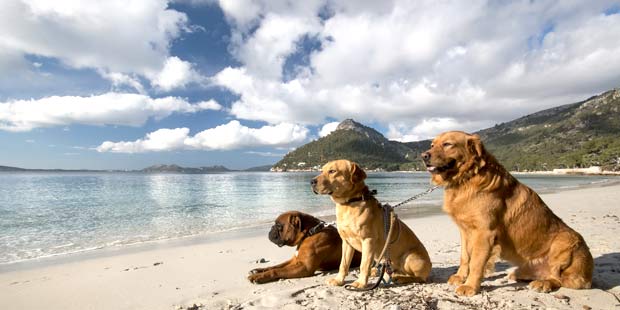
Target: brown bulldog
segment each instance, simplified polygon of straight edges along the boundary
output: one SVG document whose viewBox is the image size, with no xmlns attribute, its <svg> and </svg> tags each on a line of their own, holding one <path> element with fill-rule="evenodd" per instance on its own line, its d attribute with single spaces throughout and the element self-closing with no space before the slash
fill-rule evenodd
<svg viewBox="0 0 620 310">
<path fill-rule="evenodd" d="M 278 216 L 269 233 L 269 240 L 280 247 L 285 246 L 296 246 L 297 250 L 292 258 L 280 264 L 271 267 L 252 269 L 248 277 L 249 281 L 260 284 L 281 279 L 299 278 L 312 276 L 318 270 L 324 271 L 337 269 L 340 263 L 342 245 L 342 241 L 336 228 L 328 225 L 313 216 L 297 211 L 289 211 Z M 360 256 L 357 252 L 353 262 L 359 266 Z"/>
</svg>

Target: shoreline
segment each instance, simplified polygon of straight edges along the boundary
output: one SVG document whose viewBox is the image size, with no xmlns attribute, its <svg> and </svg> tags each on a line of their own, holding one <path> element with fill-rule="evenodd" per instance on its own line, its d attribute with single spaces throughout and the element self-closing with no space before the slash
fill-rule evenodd
<svg viewBox="0 0 620 310">
<path fill-rule="evenodd" d="M 220 231 L 208 232 L 192 235 L 145 241 L 127 244 L 99 247 L 91 249 L 86 249 L 73 252 L 62 253 L 10 262 L 0 263 L 0 274 L 8 272 L 20 271 L 69 263 L 78 262 L 84 260 L 97 259 L 151 251 L 155 249 L 172 248 L 221 242 L 227 240 L 266 235 L 274 220 L 258 222 L 248 227 L 237 227 Z M 442 214 L 441 208 L 441 204 L 425 204 L 414 207 L 403 207 L 398 210 L 398 215 L 403 219 L 408 219 L 416 217 L 421 218 L 430 217 Z M 317 216 L 316 217 L 328 223 L 335 222 L 336 218 L 335 215 Z"/>
<path fill-rule="evenodd" d="M 248 236 L 255 236 L 269 229 L 273 220 L 263 220 L 244 227 L 234 227 L 227 229 L 184 236 L 179 236 L 107 246 L 106 245 L 64 253 L 60 253 L 8 262 L 0 263 L 0 274 L 11 271 L 32 269 L 37 267 L 55 265 L 83 260 L 137 253 L 154 249 L 170 247 L 171 248 L 206 243 L 218 242 Z M 403 219 L 424 218 L 442 214 L 441 203 L 425 203 L 413 205 L 405 205 L 397 210 L 398 216 Z M 620 185 L 620 178 L 606 181 L 552 189 L 538 190 L 539 195 L 550 194 L 589 188 L 607 187 Z M 335 222 L 335 214 L 325 215 L 314 215 L 328 223 Z M 536 173 L 525 173 L 525 175 L 536 175 Z"/>
</svg>

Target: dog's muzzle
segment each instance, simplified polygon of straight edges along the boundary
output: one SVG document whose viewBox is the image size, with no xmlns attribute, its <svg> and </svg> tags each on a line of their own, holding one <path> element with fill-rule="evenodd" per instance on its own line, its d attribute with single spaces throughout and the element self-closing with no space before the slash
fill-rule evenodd
<svg viewBox="0 0 620 310">
<path fill-rule="evenodd" d="M 439 173 L 447 171 L 453 169 L 456 165 L 456 161 L 455 159 L 451 159 L 448 163 L 442 166 L 434 166 L 429 163 L 425 162 L 427 171 L 431 173 Z"/>
<path fill-rule="evenodd" d="M 317 188 L 316 189 L 318 182 L 316 178 L 313 178 L 310 182 L 311 188 L 314 194 L 319 194 Z"/>
<path fill-rule="evenodd" d="M 431 153 L 428 151 L 423 153 L 419 156 L 421 156 L 423 161 L 426 166 L 427 171 L 431 173 L 440 173 L 452 169 L 456 166 L 456 160 L 454 159 L 450 159 L 450 160 L 447 164 L 440 166 L 436 166 L 431 164 Z"/>
<path fill-rule="evenodd" d="M 268 235 L 269 240 L 273 243 L 280 247 L 284 246 L 284 240 L 280 237 L 282 228 L 282 225 L 276 224 L 272 226 L 270 231 Z"/>
</svg>

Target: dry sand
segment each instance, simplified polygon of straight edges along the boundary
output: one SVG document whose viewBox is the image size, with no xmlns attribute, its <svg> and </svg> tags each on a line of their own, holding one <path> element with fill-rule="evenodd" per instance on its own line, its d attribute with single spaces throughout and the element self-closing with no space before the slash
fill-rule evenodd
<svg viewBox="0 0 620 310">
<path fill-rule="evenodd" d="M 526 283 L 516 283 L 505 278 L 512 267 L 506 263 L 499 263 L 495 274 L 483 282 L 482 294 L 469 298 L 455 296 L 453 287 L 444 283 L 450 274 L 456 272 L 460 250 L 458 230 L 446 215 L 404 219 L 426 246 L 434 264 L 430 283 L 381 288 L 373 292 L 364 293 L 350 292 L 341 287 L 328 287 L 324 281 L 335 274 L 319 274 L 310 278 L 286 280 L 260 285 L 251 284 L 245 278 L 250 269 L 278 263 L 293 256 L 294 248 L 279 248 L 269 242 L 266 236 L 269 227 L 261 227 L 253 232 L 242 234 L 227 233 L 195 239 L 151 243 L 147 245 L 35 261 L 22 264 L 0 266 L 0 309 L 262 309 L 266 308 L 285 309 L 583 309 L 620 309 L 620 185 L 586 188 L 542 195 L 543 199 L 564 221 L 584 236 L 595 258 L 594 288 L 587 290 L 564 289 L 548 294 L 538 293 L 528 290 Z M 347 279 L 351 281 L 356 278 L 354 271 Z"/>
</svg>

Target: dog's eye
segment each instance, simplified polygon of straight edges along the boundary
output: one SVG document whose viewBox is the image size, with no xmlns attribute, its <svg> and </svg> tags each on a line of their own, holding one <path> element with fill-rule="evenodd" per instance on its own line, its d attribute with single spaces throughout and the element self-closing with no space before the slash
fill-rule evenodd
<svg viewBox="0 0 620 310">
<path fill-rule="evenodd" d="M 452 144 L 448 142 L 444 142 L 442 145 L 444 146 L 442 147 L 448 147 L 452 146 Z"/>
<path fill-rule="evenodd" d="M 328 174 L 332 174 L 336 172 L 336 170 L 330 170 L 329 169 Z"/>
</svg>

